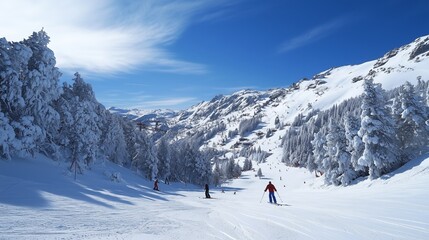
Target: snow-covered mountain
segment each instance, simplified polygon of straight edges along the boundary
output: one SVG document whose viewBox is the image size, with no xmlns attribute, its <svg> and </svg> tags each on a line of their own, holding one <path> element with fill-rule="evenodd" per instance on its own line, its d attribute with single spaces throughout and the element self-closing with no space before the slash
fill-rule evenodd
<svg viewBox="0 0 429 240">
<path fill-rule="evenodd" d="M 147 126 L 148 132 L 159 132 L 162 119 L 174 137 L 195 138 L 202 148 L 214 148 L 227 157 L 249 146 L 261 148 L 266 154 L 266 162 L 255 162 L 255 168 L 259 168 L 263 176 L 258 178 L 256 171 L 245 171 L 240 177 L 222 182 L 220 186 L 210 186 L 212 199 L 203 199 L 204 191 L 200 186 L 178 181 L 168 184 L 160 183 L 160 191 L 152 191 L 153 182 L 142 177 L 142 173 L 131 170 L 116 160 L 124 159 L 124 155 L 111 159 L 97 159 L 83 173 L 76 176 L 71 170 L 71 162 L 62 158 L 55 161 L 37 152 L 30 157 L 20 158 L 15 156 L 9 161 L 0 161 L 0 239 L 333 239 L 429 239 L 428 199 L 429 157 L 427 153 L 411 160 L 399 168 L 374 180 L 364 176 L 347 187 L 329 186 L 307 169 L 286 166 L 281 163 L 282 157 L 281 141 L 289 127 L 299 114 L 305 115 L 314 109 L 326 109 L 347 99 L 363 93 L 362 81 L 367 75 L 387 89 L 392 89 L 406 82 L 416 83 L 420 80 L 429 81 L 429 37 L 426 36 L 398 49 L 391 51 L 379 59 L 358 65 L 333 68 L 316 75 L 311 79 L 302 79 L 288 88 L 263 91 L 243 90 L 228 96 L 220 96 L 181 112 L 145 112 L 110 109 L 137 121 L 156 125 Z M 135 130 L 135 125 L 128 122 L 124 128 L 119 128 L 118 119 L 106 113 L 110 131 L 105 132 L 109 141 L 124 139 L 124 130 Z M 269 180 L 274 182 L 278 190 L 276 196 L 283 206 L 266 204 L 267 196 L 263 191 Z M 83 96 L 93 96 L 88 86 L 77 78 L 75 88 L 91 93 Z M 135 134 L 138 143 L 147 146 L 137 156 L 153 147 L 142 136 Z M 126 146 L 125 144 L 105 145 L 107 150 L 120 153 L 125 151 L 111 146 Z M 93 108 L 86 108 L 87 112 L 104 110 L 98 104 Z M 0 112 L 0 123 L 8 127 L 4 114 Z M 65 88 L 74 100 L 73 88 Z M 10 127 L 1 133 L 13 133 L 14 129 Z M 82 141 L 77 146 L 87 145 L 92 142 Z M 142 155 L 142 160 L 150 159 L 149 155 Z M 85 105 L 74 105 L 80 111 Z M 94 143 L 89 149 L 99 148 Z M 82 123 L 78 126 L 87 126 L 88 122 Z M 84 133 L 92 128 L 82 128 Z M 71 103 L 65 100 L 59 103 Z"/>
<path fill-rule="evenodd" d="M 130 109 L 132 110 L 118 108 L 114 107 L 110 107 L 108 110 L 112 113 L 120 115 L 128 119 L 133 121 L 138 122 L 142 129 L 145 129 L 150 132 L 155 133 L 158 131 L 166 132 L 172 124 L 171 121 L 177 117 L 178 112 L 173 110 L 167 109 L 148 110 L 140 109 Z"/>
<path fill-rule="evenodd" d="M 325 110 L 348 99 L 363 94 L 363 79 L 370 77 L 377 83 L 381 83 L 384 89 L 389 90 L 398 87 L 407 81 L 415 85 L 420 80 L 429 80 L 429 36 L 423 36 L 408 44 L 390 51 L 378 59 L 357 65 L 350 65 L 332 68 L 315 75 L 310 79 L 301 79 L 287 88 L 272 89 L 265 91 L 243 90 L 227 96 L 216 96 L 212 100 L 203 102 L 179 113 L 172 113 L 168 116 L 164 113 L 160 113 L 161 117 L 172 117 L 165 121 L 170 127 L 175 126 L 180 136 L 204 135 L 204 146 L 213 147 L 227 151 L 240 150 L 241 146 L 255 145 L 267 152 L 276 151 L 273 146 L 279 146 L 288 125 L 300 114 L 304 115 L 314 109 Z M 240 124 L 249 119 L 258 119 L 255 128 L 244 134 L 231 134 L 240 130 Z M 150 117 L 157 118 L 151 113 L 134 111 L 124 112 L 136 119 Z"/>
<path fill-rule="evenodd" d="M 175 118 L 178 114 L 178 112 L 173 110 L 167 109 L 148 110 L 140 109 L 123 109 L 115 107 L 111 107 L 108 109 L 111 113 L 115 113 L 126 117 L 131 120 L 138 121 L 156 120 L 167 119 L 171 119 Z"/>
</svg>

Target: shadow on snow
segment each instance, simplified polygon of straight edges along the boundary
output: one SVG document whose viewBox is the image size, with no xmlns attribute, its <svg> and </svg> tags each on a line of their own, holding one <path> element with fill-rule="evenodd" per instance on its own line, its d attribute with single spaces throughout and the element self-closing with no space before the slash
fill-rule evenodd
<svg viewBox="0 0 429 240">
<path fill-rule="evenodd" d="M 89 170 L 85 170 L 84 174 L 78 175 L 76 180 L 74 180 L 74 175 L 67 170 L 67 163 L 54 162 L 50 160 L 45 161 L 24 159 L 18 159 L 10 161 L 0 161 L 0 204 L 28 207 L 45 208 L 50 206 L 52 195 L 73 199 L 108 208 L 114 209 L 116 204 L 121 204 L 134 205 L 133 201 L 147 200 L 152 201 L 169 201 L 167 195 L 185 196 L 177 192 L 180 191 L 203 191 L 199 188 L 190 184 L 186 185 L 174 183 L 168 185 L 160 183 L 160 192 L 152 190 L 153 182 L 144 179 L 136 174 L 132 174 L 128 169 L 117 167 L 113 170 L 123 173 L 124 178 L 119 182 L 112 181 L 106 176 L 100 173 L 101 169 Z M 133 183 L 128 185 L 127 180 Z"/>
</svg>

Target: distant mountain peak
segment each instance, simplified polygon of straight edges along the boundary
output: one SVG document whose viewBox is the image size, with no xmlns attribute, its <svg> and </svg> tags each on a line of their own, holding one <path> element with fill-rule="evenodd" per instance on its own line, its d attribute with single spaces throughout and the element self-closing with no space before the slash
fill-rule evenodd
<svg viewBox="0 0 429 240">
<path fill-rule="evenodd" d="M 197 133 L 205 135 L 203 146 L 209 146 L 228 151 L 243 146 L 236 134 L 242 122 L 253 118 L 257 119 L 258 124 L 255 131 L 250 131 L 246 136 L 253 146 L 260 146 L 263 150 L 267 151 L 280 145 L 285 129 L 278 128 L 278 120 L 283 123 L 279 125 L 286 126 L 294 121 L 295 117 L 299 115 L 305 115 L 316 109 L 324 110 L 351 98 L 358 96 L 363 92 L 362 81 L 366 78 L 373 78 L 374 82 L 381 83 L 384 89 L 388 90 L 400 86 L 406 81 L 416 84 L 418 79 L 429 80 L 429 36 L 423 36 L 408 44 L 389 51 L 378 59 L 355 65 L 348 65 L 330 68 L 315 75 L 311 79 L 305 78 L 297 81 L 286 88 L 279 88 L 261 91 L 247 89 L 238 91 L 228 95 L 217 95 L 209 101 L 204 101 L 183 111 L 166 114 L 161 111 L 139 111 L 123 111 L 115 110 L 121 114 L 132 114 L 137 121 L 150 117 L 154 118 L 163 117 L 170 127 L 174 126 L 179 138 L 189 136 Z M 269 138 L 260 136 L 274 136 Z"/>
</svg>

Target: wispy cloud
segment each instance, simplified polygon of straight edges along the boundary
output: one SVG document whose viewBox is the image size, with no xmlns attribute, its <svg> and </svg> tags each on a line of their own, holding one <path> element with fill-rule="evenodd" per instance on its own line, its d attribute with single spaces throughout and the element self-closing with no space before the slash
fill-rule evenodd
<svg viewBox="0 0 429 240">
<path fill-rule="evenodd" d="M 197 99 L 193 97 L 162 97 L 155 95 L 151 95 L 144 91 L 139 91 L 135 92 L 116 90 L 118 91 L 111 91 L 105 92 L 100 95 L 97 95 L 97 98 L 102 100 L 103 104 L 106 104 L 107 107 L 114 106 L 119 108 L 134 109 L 163 109 L 167 108 L 172 109 L 183 109 L 184 107 L 188 107 L 197 102 Z"/>
<path fill-rule="evenodd" d="M 51 38 L 50 46 L 55 52 L 58 66 L 63 69 L 84 71 L 92 73 L 109 73 L 126 72 L 137 68 L 142 69 L 183 73 L 204 73 L 208 70 L 205 65 L 184 60 L 167 50 L 167 46 L 173 43 L 190 24 L 193 17 L 207 10 L 225 2 L 212 0 L 202 1 L 192 0 L 172 1 L 148 0 L 144 1 L 84 0 L 16 0 L 12 1 L 0 1 L 0 21 L 1 37 L 5 37 L 10 41 L 19 41 L 28 36 L 33 32 L 44 28 Z"/>
<path fill-rule="evenodd" d="M 253 90 L 260 89 L 256 86 L 238 86 L 236 87 L 227 87 L 217 88 L 213 88 L 217 91 L 224 92 L 228 94 L 244 90 Z"/>
<path fill-rule="evenodd" d="M 167 109 L 165 108 L 172 109 L 183 109 L 184 106 L 188 107 L 193 104 L 197 101 L 197 99 L 192 97 L 182 97 L 178 98 L 168 98 L 155 100 L 147 101 L 141 101 L 129 108 L 134 109 L 134 108 L 138 109 Z"/>
<path fill-rule="evenodd" d="M 286 41 L 279 47 L 279 52 L 282 53 L 294 50 L 317 41 L 323 38 L 328 36 L 334 32 L 348 23 L 349 19 L 342 17 L 326 23 L 315 27 L 302 34 Z"/>
</svg>

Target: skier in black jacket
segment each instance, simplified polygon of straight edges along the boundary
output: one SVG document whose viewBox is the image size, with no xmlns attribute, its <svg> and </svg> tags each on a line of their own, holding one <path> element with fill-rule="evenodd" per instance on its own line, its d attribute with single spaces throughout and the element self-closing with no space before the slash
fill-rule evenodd
<svg viewBox="0 0 429 240">
<path fill-rule="evenodd" d="M 209 193 L 209 185 L 207 184 L 205 184 L 205 197 L 207 198 L 211 198 L 210 194 Z"/>
</svg>

